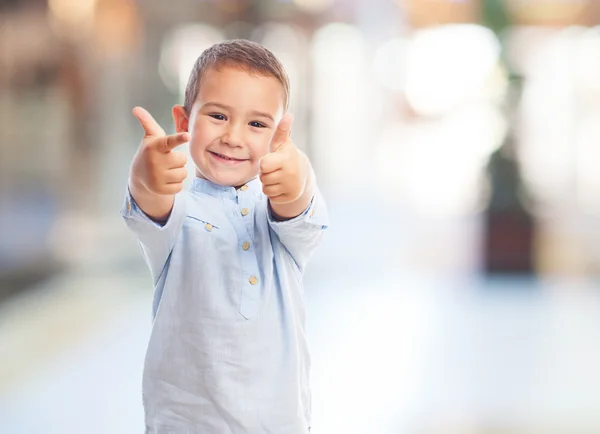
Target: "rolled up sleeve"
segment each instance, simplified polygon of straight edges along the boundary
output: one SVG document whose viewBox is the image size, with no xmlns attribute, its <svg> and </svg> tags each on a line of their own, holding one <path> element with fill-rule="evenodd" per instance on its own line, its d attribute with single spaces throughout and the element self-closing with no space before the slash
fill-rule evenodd
<svg viewBox="0 0 600 434">
<path fill-rule="evenodd" d="M 186 193 L 183 192 L 176 195 L 173 207 L 168 219 L 163 225 L 152 220 L 139 208 L 128 189 L 127 191 L 124 204 L 121 210 L 121 214 L 127 226 L 135 235 L 141 247 L 145 259 L 149 267 L 155 283 L 159 280 L 169 257 L 182 228 L 186 215 Z"/>
<path fill-rule="evenodd" d="M 326 204 L 319 190 L 317 188 L 313 197 L 307 209 L 301 214 L 293 219 L 280 221 L 276 219 L 270 206 L 269 205 L 268 217 L 270 226 L 273 231 L 278 237 L 281 243 L 291 255 L 302 273 L 306 265 L 312 254 L 320 243 L 325 229 L 329 226 L 329 219 Z"/>
</svg>

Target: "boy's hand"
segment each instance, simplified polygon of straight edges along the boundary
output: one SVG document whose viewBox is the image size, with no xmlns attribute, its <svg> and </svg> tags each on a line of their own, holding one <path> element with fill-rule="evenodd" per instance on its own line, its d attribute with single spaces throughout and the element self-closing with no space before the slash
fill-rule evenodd
<svg viewBox="0 0 600 434">
<path fill-rule="evenodd" d="M 270 152 L 260 160 L 260 177 L 263 187 L 263 191 L 269 198 L 271 204 L 284 204 L 292 202 L 300 198 L 304 192 L 307 183 L 309 170 L 309 161 L 305 154 L 298 149 L 290 138 L 291 126 L 294 117 L 287 113 L 281 120 L 277 127 L 270 144 Z"/>
<path fill-rule="evenodd" d="M 129 183 L 129 189 L 133 198 L 144 213 L 154 220 L 162 222 L 167 220 L 173 207 L 175 195 L 183 189 L 183 183 L 187 176 L 186 164 L 188 159 L 184 153 L 173 151 L 175 147 L 189 141 L 189 133 L 185 132 L 167 136 L 164 131 L 147 111 L 139 106 L 133 109 L 134 116 L 138 119 L 144 130 L 144 136 L 131 165 Z"/>
<path fill-rule="evenodd" d="M 133 111 L 133 115 L 137 118 L 144 130 L 144 136 L 140 146 L 133 160 L 131 171 L 132 182 L 138 182 L 146 188 L 149 192 L 160 195 L 173 195 L 183 190 L 183 183 L 187 176 L 186 164 L 188 159 L 183 152 L 173 152 L 174 148 L 190 140 L 187 132 L 167 136 L 147 110 L 137 106 Z"/>
<path fill-rule="evenodd" d="M 293 117 L 287 113 L 281 120 L 277 127 L 270 144 L 270 152 L 260 160 L 260 177 L 263 187 L 263 191 L 269 199 L 272 209 L 279 218 L 292 218 L 302 213 L 308 206 L 312 197 L 311 175 L 312 171 L 310 163 L 306 155 L 296 147 L 290 137 L 291 128 Z"/>
</svg>

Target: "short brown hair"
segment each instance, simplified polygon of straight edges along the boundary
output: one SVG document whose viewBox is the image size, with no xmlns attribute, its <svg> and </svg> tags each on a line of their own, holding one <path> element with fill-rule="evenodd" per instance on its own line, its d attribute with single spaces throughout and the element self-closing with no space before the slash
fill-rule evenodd
<svg viewBox="0 0 600 434">
<path fill-rule="evenodd" d="M 212 68 L 218 68 L 225 65 L 238 67 L 248 72 L 276 78 L 283 87 L 285 96 L 284 105 L 286 111 L 289 104 L 289 79 L 283 66 L 271 51 L 258 43 L 242 39 L 234 39 L 217 43 L 205 50 L 195 62 L 186 87 L 184 106 L 188 115 L 198 95 L 201 79 L 205 72 Z"/>
</svg>

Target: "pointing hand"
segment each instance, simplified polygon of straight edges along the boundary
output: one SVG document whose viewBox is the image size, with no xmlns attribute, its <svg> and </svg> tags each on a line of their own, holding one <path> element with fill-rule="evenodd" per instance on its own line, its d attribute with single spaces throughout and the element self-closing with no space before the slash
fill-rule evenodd
<svg viewBox="0 0 600 434">
<path fill-rule="evenodd" d="M 163 130 L 149 112 L 139 106 L 133 109 L 133 115 L 137 118 L 144 130 L 144 136 L 132 164 L 131 175 L 134 177 L 152 193 L 163 195 L 173 195 L 183 190 L 183 183 L 187 176 L 186 164 L 188 159 L 184 153 L 172 150 L 178 146 L 189 141 L 189 133 L 185 132 L 167 136 Z"/>
</svg>

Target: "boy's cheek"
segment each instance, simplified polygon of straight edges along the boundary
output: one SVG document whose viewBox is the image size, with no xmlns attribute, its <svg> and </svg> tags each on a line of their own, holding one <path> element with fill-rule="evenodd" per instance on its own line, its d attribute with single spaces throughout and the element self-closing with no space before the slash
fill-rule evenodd
<svg viewBox="0 0 600 434">
<path fill-rule="evenodd" d="M 263 157 L 267 154 L 269 153 L 269 141 L 260 141 L 260 142 L 252 144 L 251 146 L 252 148 L 253 154 L 257 160 Z"/>
<path fill-rule="evenodd" d="M 254 155 L 257 162 L 260 164 L 260 159 L 262 158 L 269 153 L 269 149 L 268 148 L 266 149 L 261 149 L 260 152 L 256 152 Z"/>
<path fill-rule="evenodd" d="M 214 130 L 210 128 L 204 127 L 197 125 L 190 133 L 190 147 L 199 148 L 207 148 L 208 144 L 214 142 L 218 136 Z"/>
<path fill-rule="evenodd" d="M 190 139 L 189 146 L 189 152 L 191 156 L 197 156 L 199 157 L 204 154 L 208 146 L 207 145 L 208 142 L 205 137 L 192 135 Z"/>
<path fill-rule="evenodd" d="M 205 117 L 198 119 L 194 124 L 192 130 L 189 132 L 195 136 L 202 137 L 213 136 L 219 134 L 219 127 L 215 125 L 211 122 Z"/>
</svg>

